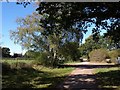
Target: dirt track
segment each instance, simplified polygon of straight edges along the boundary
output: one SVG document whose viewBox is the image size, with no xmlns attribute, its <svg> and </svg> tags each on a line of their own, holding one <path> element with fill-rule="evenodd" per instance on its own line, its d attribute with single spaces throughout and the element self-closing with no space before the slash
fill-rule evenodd
<svg viewBox="0 0 120 90">
<path fill-rule="evenodd" d="M 106 66 L 107 67 L 112 65 L 114 64 L 99 63 L 94 63 L 85 62 L 81 63 L 73 64 L 74 67 L 75 66 L 77 65 L 79 67 L 76 67 L 76 69 L 72 71 L 72 73 L 65 79 L 63 83 L 62 83 L 57 87 L 60 88 L 62 90 L 75 90 L 73 89 L 77 90 L 75 89 L 80 90 L 100 90 L 102 89 L 98 89 L 98 86 L 96 82 L 96 76 L 94 74 L 94 69 L 97 68 L 101 67 L 105 68 L 102 66 Z M 82 65 L 83 67 L 80 66 Z M 71 65 L 72 66 L 71 64 L 68 65 Z"/>
<path fill-rule="evenodd" d="M 78 88 L 83 89 L 83 88 L 86 89 L 84 88 L 89 89 L 96 88 L 96 86 L 95 77 L 93 73 L 93 69 L 84 69 L 76 68 L 65 80 L 59 87 L 59 88 L 64 89 L 70 89 L 68 90 L 75 89 L 80 89 Z"/>
</svg>

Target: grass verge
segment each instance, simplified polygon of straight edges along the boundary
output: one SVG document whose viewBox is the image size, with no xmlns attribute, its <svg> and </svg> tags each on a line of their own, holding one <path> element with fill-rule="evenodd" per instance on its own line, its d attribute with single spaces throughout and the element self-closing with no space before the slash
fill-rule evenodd
<svg viewBox="0 0 120 90">
<path fill-rule="evenodd" d="M 54 88 L 66 78 L 67 76 L 74 68 L 58 68 L 52 69 L 54 68 L 49 68 L 38 65 L 34 65 L 27 67 L 27 65 L 23 65 L 22 63 L 21 67 L 25 66 L 23 67 L 25 68 L 15 68 L 17 67 L 11 68 L 9 67 L 10 65 L 14 65 L 13 63 L 7 63 L 4 67 L 4 61 L 3 64 L 4 68 L 3 66 L 2 79 L 2 87 L 5 88 Z M 7 66 L 7 68 L 5 68 L 6 66 Z M 7 65 L 8 64 L 8 66 Z"/>
<path fill-rule="evenodd" d="M 110 68 L 102 68 L 96 69 L 96 72 L 95 73 L 97 77 L 98 86 L 101 88 L 105 88 L 114 89 L 120 90 L 120 67 L 114 67 Z"/>
</svg>

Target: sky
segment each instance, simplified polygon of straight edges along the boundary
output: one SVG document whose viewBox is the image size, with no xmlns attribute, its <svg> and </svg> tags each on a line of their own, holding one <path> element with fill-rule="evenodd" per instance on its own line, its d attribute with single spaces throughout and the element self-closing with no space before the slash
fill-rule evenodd
<svg viewBox="0 0 120 90">
<path fill-rule="evenodd" d="M 27 15 L 33 14 L 31 13 L 34 12 L 37 7 L 37 6 L 35 7 L 34 3 L 29 4 L 25 9 L 22 5 L 18 5 L 14 2 L 12 2 L 6 3 L 8 2 L 3 2 L 1 3 L 0 4 L 0 19 L 2 22 L 2 26 L 0 22 L 0 28 L 1 32 L 0 30 L 0 35 L 2 35 L 2 40 L 0 40 L 0 44 L 2 47 L 6 47 L 10 48 L 11 55 L 13 55 L 13 53 L 20 53 L 24 54 L 26 51 L 27 50 L 22 50 L 21 46 L 18 44 L 14 44 L 14 40 L 13 42 L 10 38 L 10 30 L 16 30 L 17 27 L 16 20 L 18 17 L 25 17 Z M 91 34 L 91 30 L 88 31 L 90 32 L 87 32 L 84 36 L 83 42 L 85 41 L 85 37 L 86 38 Z"/>
<path fill-rule="evenodd" d="M 17 27 L 16 20 L 18 17 L 25 17 L 27 15 L 33 14 L 31 13 L 34 12 L 37 7 L 34 7 L 36 6 L 32 3 L 27 6 L 27 8 L 25 8 L 21 5 L 17 5 L 15 2 L 11 2 L 7 3 L 8 2 L 2 2 L 1 4 L 0 2 L 0 6 L 2 9 L 2 13 L 1 11 L 0 15 L 2 15 L 2 32 L 1 30 L 2 35 L 2 39 L 1 43 L 2 42 L 1 46 L 3 47 L 7 47 L 11 49 L 10 50 L 11 54 L 16 53 L 20 53 L 24 54 L 26 50 L 22 50 L 21 46 L 17 44 L 14 44 L 14 40 L 13 42 L 10 38 L 10 30 L 16 30 Z"/>
</svg>

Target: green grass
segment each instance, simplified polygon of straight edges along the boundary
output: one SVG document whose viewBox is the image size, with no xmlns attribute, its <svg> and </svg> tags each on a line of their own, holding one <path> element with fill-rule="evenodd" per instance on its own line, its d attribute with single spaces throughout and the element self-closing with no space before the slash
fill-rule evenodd
<svg viewBox="0 0 120 90">
<path fill-rule="evenodd" d="M 33 60 L 18 60 L 8 59 L 4 60 L 6 59 L 2 59 L 1 62 L 4 63 L 13 64 L 18 62 L 29 63 L 33 63 L 35 61 Z"/>
<path fill-rule="evenodd" d="M 120 88 L 120 67 L 115 67 L 111 68 L 102 68 L 96 69 L 96 72 L 95 73 L 97 77 L 98 86 L 101 88 L 115 88 L 119 90 Z"/>
<path fill-rule="evenodd" d="M 96 69 L 96 73 L 104 72 L 115 71 L 120 70 L 120 68 L 118 67 L 113 67 L 111 68 L 98 68 Z"/>
<path fill-rule="evenodd" d="M 74 68 L 49 68 L 38 65 L 34 65 L 30 67 L 20 68 L 21 69 L 12 68 L 4 68 L 3 72 L 2 73 L 2 87 L 5 88 L 52 88 L 56 87 L 56 85 L 60 84 L 67 76 Z M 13 61 L 8 61 L 9 63 L 7 64 L 12 65 L 14 64 L 10 62 L 15 62 Z M 27 62 L 26 64 L 30 61 L 25 61 Z M 4 65 L 4 62 L 3 63 Z"/>
<path fill-rule="evenodd" d="M 79 60 L 77 61 L 68 61 L 63 64 L 72 64 L 81 63 Z"/>
</svg>

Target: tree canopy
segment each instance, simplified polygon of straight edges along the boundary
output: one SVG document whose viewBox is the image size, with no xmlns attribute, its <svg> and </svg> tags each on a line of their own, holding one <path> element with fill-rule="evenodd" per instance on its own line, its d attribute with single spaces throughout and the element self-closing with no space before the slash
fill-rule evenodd
<svg viewBox="0 0 120 90">
<path fill-rule="evenodd" d="M 63 2 L 59 2 L 55 3 L 51 2 L 43 2 L 41 3 L 40 4 L 38 9 L 37 7 L 37 11 L 39 11 L 39 14 L 43 15 L 46 14 L 48 16 L 46 20 L 45 18 L 43 21 L 44 25 L 43 26 L 44 28 L 48 28 L 49 30 L 46 31 L 49 33 L 51 33 L 55 31 L 54 30 L 51 31 L 50 29 L 59 25 L 60 29 L 59 30 L 60 30 L 65 29 L 63 30 L 69 31 L 74 25 L 74 28 L 79 29 L 78 32 L 83 31 L 85 32 L 88 31 L 88 27 L 89 27 L 93 24 L 96 26 L 92 28 L 94 29 L 92 30 L 95 38 L 93 39 L 97 39 L 96 37 L 101 30 L 104 29 L 108 31 L 108 32 L 112 32 L 112 29 L 113 29 L 114 34 L 118 32 L 114 30 L 116 28 L 119 27 L 120 23 L 120 6 L 118 2 L 112 3 L 114 2 L 110 3 L 111 2 L 107 3 L 103 2 L 99 3 L 91 3 L 73 2 L 67 3 Z M 114 36 L 113 40 L 118 41 L 117 36 Z M 107 35 L 112 36 L 112 33 L 111 34 L 107 34 Z M 57 31 L 54 32 L 56 32 L 58 32 L 58 30 Z"/>
<path fill-rule="evenodd" d="M 92 29 L 92 36 L 95 42 L 98 42 L 100 38 L 99 39 L 99 34 L 102 30 L 106 30 L 108 34 L 105 34 L 105 37 L 110 37 L 114 42 L 115 43 L 119 43 L 120 39 L 119 40 L 119 35 L 120 15 L 120 7 L 119 3 L 92 3 L 72 2 L 68 2 L 70 3 L 62 2 L 42 2 L 37 9 L 38 13 L 37 12 L 30 15 L 25 18 L 21 18 L 17 19 L 18 27 L 16 31 L 11 31 L 11 37 L 16 43 L 20 43 L 23 47 L 25 47 L 29 49 L 33 49 L 37 51 L 44 52 L 46 52 L 48 57 L 50 57 L 49 60 L 51 60 L 53 66 L 59 59 L 59 57 L 62 57 L 67 54 L 65 52 L 64 54 L 64 50 L 69 54 L 71 58 L 76 60 L 76 59 L 80 55 L 75 55 L 73 54 L 74 52 L 77 52 L 79 46 L 80 46 L 85 33 L 89 30 L 89 27 L 93 28 Z M 71 47 L 72 49 L 73 53 L 69 52 L 71 52 Z M 60 52 L 61 48 L 63 51 Z"/>
</svg>

